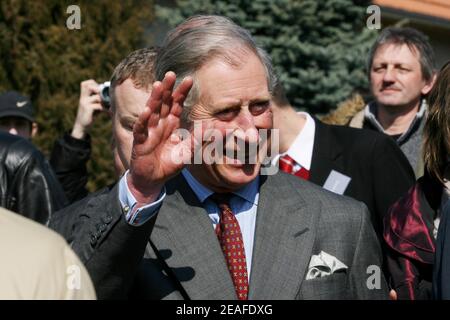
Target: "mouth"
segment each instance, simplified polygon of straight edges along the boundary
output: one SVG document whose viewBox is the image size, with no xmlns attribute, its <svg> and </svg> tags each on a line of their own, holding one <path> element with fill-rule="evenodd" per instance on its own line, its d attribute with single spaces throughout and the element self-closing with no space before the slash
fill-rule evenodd
<svg viewBox="0 0 450 320">
<path fill-rule="evenodd" d="M 394 88 L 382 88 L 380 91 L 384 93 L 393 93 L 401 91 L 400 89 Z"/>
</svg>

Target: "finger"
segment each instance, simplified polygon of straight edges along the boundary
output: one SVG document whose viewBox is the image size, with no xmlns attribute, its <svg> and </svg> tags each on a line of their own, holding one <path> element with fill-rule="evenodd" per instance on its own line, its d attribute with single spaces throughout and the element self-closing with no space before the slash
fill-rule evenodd
<svg viewBox="0 0 450 320">
<path fill-rule="evenodd" d="M 93 111 L 106 111 L 101 103 L 96 103 L 94 104 L 91 105 Z"/>
<path fill-rule="evenodd" d="M 82 89 L 92 86 L 98 86 L 98 84 L 95 80 L 91 79 L 87 79 L 89 80 L 82 81 L 80 84 L 80 89 Z"/>
<path fill-rule="evenodd" d="M 133 135 L 135 143 L 140 143 L 144 142 L 148 134 L 148 130 L 147 128 L 149 117 L 151 113 L 151 112 L 150 108 L 146 107 L 142 113 L 140 114 L 133 127 Z"/>
<path fill-rule="evenodd" d="M 161 107 L 162 101 L 163 91 L 162 82 L 158 81 L 154 83 L 152 87 L 152 91 L 146 105 L 149 107 L 152 113 L 159 113 Z"/>
<path fill-rule="evenodd" d="M 97 94 L 100 92 L 99 88 L 99 84 L 95 81 L 91 79 L 89 80 L 84 81 L 80 83 L 81 94 L 87 95 L 96 94 Z"/>
<path fill-rule="evenodd" d="M 161 120 L 160 122 L 163 127 L 163 139 L 167 139 L 175 132 L 180 128 L 180 122 L 179 118 L 170 115 L 166 118 L 162 119 Z"/>
<path fill-rule="evenodd" d="M 172 105 L 172 94 L 176 80 L 176 76 L 174 72 L 170 71 L 166 73 L 162 83 L 163 88 L 163 92 L 161 109 L 160 113 L 162 118 L 166 117 L 170 112 L 170 109 Z"/>
<path fill-rule="evenodd" d="M 173 100 L 172 107 L 170 111 L 171 113 L 172 114 L 178 117 L 180 116 L 183 108 L 183 104 L 192 87 L 193 83 L 193 81 L 192 77 L 188 76 L 188 77 L 184 78 L 182 82 L 180 84 L 175 90 L 172 96 Z"/>
<path fill-rule="evenodd" d="M 163 98 L 166 99 L 170 97 L 172 93 L 176 80 L 176 76 L 174 72 L 170 71 L 166 73 L 162 82 L 164 93 Z"/>
<path fill-rule="evenodd" d="M 99 94 L 95 94 L 93 95 L 92 95 L 86 98 L 86 101 L 90 104 L 92 104 L 101 103 L 101 99 Z"/>
<path fill-rule="evenodd" d="M 147 125 L 148 128 L 155 127 L 159 124 L 160 116 L 160 114 L 155 112 L 152 112 L 149 117 Z"/>
</svg>

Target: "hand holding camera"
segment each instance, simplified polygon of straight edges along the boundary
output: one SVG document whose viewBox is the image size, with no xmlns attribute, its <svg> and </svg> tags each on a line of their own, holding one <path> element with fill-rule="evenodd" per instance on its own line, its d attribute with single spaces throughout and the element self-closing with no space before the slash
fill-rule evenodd
<svg viewBox="0 0 450 320">
<path fill-rule="evenodd" d="M 80 96 L 76 119 L 71 134 L 71 136 L 77 139 L 83 139 L 86 135 L 87 131 L 93 122 L 94 114 L 96 112 L 109 109 L 109 82 L 106 82 L 100 85 L 94 80 L 90 79 L 80 83 Z"/>
</svg>

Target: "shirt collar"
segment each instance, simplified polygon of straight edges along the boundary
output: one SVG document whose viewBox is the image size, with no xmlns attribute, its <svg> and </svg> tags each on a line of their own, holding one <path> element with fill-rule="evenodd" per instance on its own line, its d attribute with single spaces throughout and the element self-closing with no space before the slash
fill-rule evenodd
<svg viewBox="0 0 450 320">
<path fill-rule="evenodd" d="M 214 192 L 202 184 L 190 173 L 188 169 L 184 168 L 182 171 L 182 173 L 187 182 L 201 203 L 204 203 L 205 200 L 214 193 Z M 258 192 L 259 188 L 259 174 L 255 179 L 240 189 L 232 193 L 247 201 L 251 203 L 255 203 L 256 196 Z"/>
<path fill-rule="evenodd" d="M 289 148 L 287 152 L 280 155 L 281 156 L 288 154 L 291 158 L 295 160 L 300 166 L 310 171 L 314 144 L 315 130 L 315 121 L 308 113 L 304 112 L 298 112 L 297 114 L 304 116 L 307 119 L 303 128 Z"/>
</svg>

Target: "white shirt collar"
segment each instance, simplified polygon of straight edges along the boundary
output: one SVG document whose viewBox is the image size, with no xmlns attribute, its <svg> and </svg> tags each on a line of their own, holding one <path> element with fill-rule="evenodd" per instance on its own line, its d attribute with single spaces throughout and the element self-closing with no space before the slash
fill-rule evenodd
<svg viewBox="0 0 450 320">
<path fill-rule="evenodd" d="M 310 170 L 313 151 L 315 131 L 315 121 L 308 113 L 304 112 L 298 112 L 297 114 L 304 116 L 306 119 L 305 125 L 292 144 L 289 148 L 288 151 L 274 158 L 272 163 L 277 166 L 279 157 L 287 154 L 297 162 L 300 166 L 306 168 L 304 169 Z"/>
</svg>

